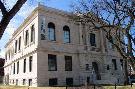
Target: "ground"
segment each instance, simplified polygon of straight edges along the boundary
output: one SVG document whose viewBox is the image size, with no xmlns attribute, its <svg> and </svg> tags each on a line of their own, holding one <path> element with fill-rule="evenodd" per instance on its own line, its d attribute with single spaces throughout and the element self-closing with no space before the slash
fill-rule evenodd
<svg viewBox="0 0 135 89">
<path fill-rule="evenodd" d="M 68 88 L 64 87 L 27 87 L 13 86 L 8 86 L 0 85 L 0 89 L 94 89 L 94 86 L 84 87 L 66 87 Z M 135 89 L 135 85 L 132 86 L 132 88 L 129 84 L 128 86 L 117 86 L 116 89 Z M 96 85 L 95 89 L 115 89 L 115 86 L 101 86 L 97 87 Z"/>
</svg>

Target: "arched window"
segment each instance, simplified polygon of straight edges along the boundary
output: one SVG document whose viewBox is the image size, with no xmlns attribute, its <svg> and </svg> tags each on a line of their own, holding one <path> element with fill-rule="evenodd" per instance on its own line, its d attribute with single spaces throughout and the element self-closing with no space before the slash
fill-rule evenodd
<svg viewBox="0 0 135 89">
<path fill-rule="evenodd" d="M 70 43 L 70 30 L 68 26 L 64 26 L 63 29 L 64 32 L 63 37 L 64 43 Z"/>
<path fill-rule="evenodd" d="M 57 40 L 55 38 L 55 25 L 51 22 L 49 23 L 48 24 L 48 38 L 49 40 L 53 41 Z"/>
</svg>

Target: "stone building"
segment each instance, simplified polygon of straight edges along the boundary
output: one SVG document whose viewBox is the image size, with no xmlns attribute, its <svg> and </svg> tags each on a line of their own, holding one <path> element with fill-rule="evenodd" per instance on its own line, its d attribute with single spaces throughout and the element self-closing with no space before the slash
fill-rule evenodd
<svg viewBox="0 0 135 89">
<path fill-rule="evenodd" d="M 52 8 L 46 7 L 42 5 L 38 5 L 34 10 L 25 20 L 17 30 L 13 33 L 12 37 L 6 45 L 6 53 L 5 58 L 6 56 L 5 71 L 5 76 L 8 76 L 8 82 L 10 85 L 37 86 L 60 86 L 73 85 L 96 84 L 113 84 L 117 83 L 119 84 L 123 84 L 125 80 L 124 61 L 120 56 L 116 50 L 106 39 L 103 30 L 88 30 L 87 25 L 84 26 L 80 23 L 74 21 L 70 18 L 73 14 Z"/>
</svg>

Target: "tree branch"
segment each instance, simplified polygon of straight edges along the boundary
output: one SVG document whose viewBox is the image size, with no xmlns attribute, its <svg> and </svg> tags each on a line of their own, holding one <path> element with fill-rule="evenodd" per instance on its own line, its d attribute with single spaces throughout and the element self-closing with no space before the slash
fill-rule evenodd
<svg viewBox="0 0 135 89">
<path fill-rule="evenodd" d="M 3 16 L 3 17 L 0 23 L 0 40 L 6 28 L 10 21 L 20 9 L 22 6 L 27 0 L 18 0 L 11 10 L 4 15 Z"/>
<path fill-rule="evenodd" d="M 1 0 L 0 1 L 0 8 L 2 12 L 2 14 L 4 17 L 7 13 L 7 11 L 4 5 L 1 1 Z"/>
</svg>

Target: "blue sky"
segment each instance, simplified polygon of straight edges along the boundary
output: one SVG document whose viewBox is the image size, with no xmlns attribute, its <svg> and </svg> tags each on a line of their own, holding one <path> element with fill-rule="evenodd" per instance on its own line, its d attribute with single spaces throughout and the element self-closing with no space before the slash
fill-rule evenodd
<svg viewBox="0 0 135 89">
<path fill-rule="evenodd" d="M 37 5 L 39 1 L 40 3 L 45 5 L 46 6 L 52 7 L 55 8 L 66 11 L 70 11 L 69 12 L 71 11 L 71 7 L 70 6 L 73 2 L 75 0 L 28 0 L 23 6 L 21 9 L 10 22 L 6 30 L 3 35 L 3 36 L 0 41 L 0 47 L 1 51 L 0 53 L 0 57 L 4 57 L 4 52 L 5 54 L 4 50 L 5 51 L 4 47 L 5 45 L 11 37 L 13 32 L 21 25 L 22 22 L 23 24 L 24 19 L 30 14 L 33 9 L 37 6 Z M 16 1 L 17 0 L 6 0 L 7 2 L 8 7 L 11 8 Z"/>
</svg>

